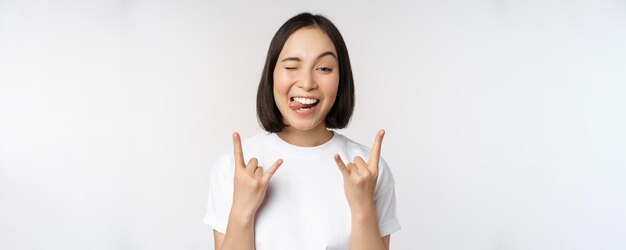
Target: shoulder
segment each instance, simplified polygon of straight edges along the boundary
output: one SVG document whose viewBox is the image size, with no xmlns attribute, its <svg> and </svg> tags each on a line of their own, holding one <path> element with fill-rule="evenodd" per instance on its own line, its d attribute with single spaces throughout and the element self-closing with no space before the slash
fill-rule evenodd
<svg viewBox="0 0 626 250">
<path fill-rule="evenodd" d="M 231 144 L 223 148 L 221 152 L 217 154 L 213 161 L 213 166 L 211 171 L 213 175 L 223 175 L 228 173 L 232 173 L 234 169 L 234 148 L 231 142 Z M 269 134 L 265 132 L 260 132 L 255 135 L 242 139 L 242 149 L 244 156 L 244 161 L 246 162 L 250 159 L 249 155 L 255 155 L 259 152 L 261 152 L 265 145 L 266 139 Z"/>
<path fill-rule="evenodd" d="M 337 147 L 341 148 L 343 150 L 350 155 L 354 155 L 354 156 L 358 155 L 361 156 L 367 154 L 369 151 L 367 147 L 336 131 L 332 131 L 334 132 L 337 139 L 335 140 L 336 142 Z"/>
<path fill-rule="evenodd" d="M 244 153 L 247 151 L 253 151 L 257 152 L 262 150 L 270 141 L 269 141 L 271 134 L 272 133 L 264 132 L 260 132 L 252 136 L 248 137 L 247 137 L 242 140 L 242 148 Z"/>
<path fill-rule="evenodd" d="M 217 154 L 213 160 L 212 166 L 210 171 L 211 173 L 211 179 L 215 180 L 217 177 L 218 179 L 227 177 L 230 173 L 234 173 L 234 167 L 233 148 L 224 148 L 221 152 Z"/>
<path fill-rule="evenodd" d="M 266 144 L 270 134 L 266 132 L 260 132 L 252 136 L 242 138 L 241 145 L 242 143 L 242 150 L 244 154 L 248 151 L 258 151 L 263 148 Z M 233 156 L 234 150 L 232 141 L 228 146 L 224 147 L 220 153 L 218 154 L 216 158 L 219 159 L 227 158 L 229 156 Z"/>
</svg>

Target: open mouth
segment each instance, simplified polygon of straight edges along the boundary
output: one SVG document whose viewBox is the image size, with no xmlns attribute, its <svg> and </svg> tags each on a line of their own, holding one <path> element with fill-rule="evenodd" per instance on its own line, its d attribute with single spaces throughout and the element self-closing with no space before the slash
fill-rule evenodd
<svg viewBox="0 0 626 250">
<path fill-rule="evenodd" d="M 320 100 L 315 98 L 295 97 L 291 97 L 289 107 L 294 110 L 309 110 L 316 106 L 319 102 Z"/>
</svg>

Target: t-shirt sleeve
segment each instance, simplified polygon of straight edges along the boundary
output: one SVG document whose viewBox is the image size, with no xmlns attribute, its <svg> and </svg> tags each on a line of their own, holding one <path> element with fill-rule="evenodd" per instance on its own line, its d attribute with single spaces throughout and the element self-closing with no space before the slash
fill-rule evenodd
<svg viewBox="0 0 626 250">
<path fill-rule="evenodd" d="M 232 205 L 233 189 L 233 183 L 232 160 L 229 154 L 224 153 L 216 159 L 211 170 L 209 188 L 207 211 L 203 221 L 215 230 L 221 233 L 225 234 L 226 232 L 229 214 Z"/>
<path fill-rule="evenodd" d="M 396 202 L 394 185 L 395 185 L 393 176 L 387 164 L 382 157 L 379 163 L 379 174 L 374 201 L 376 206 L 379 229 L 381 236 L 385 236 L 397 231 L 402 228 L 396 216 Z"/>
</svg>

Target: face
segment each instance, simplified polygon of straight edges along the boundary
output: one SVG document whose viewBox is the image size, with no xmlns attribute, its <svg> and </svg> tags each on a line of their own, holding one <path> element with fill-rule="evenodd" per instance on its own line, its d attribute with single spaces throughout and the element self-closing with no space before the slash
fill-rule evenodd
<svg viewBox="0 0 626 250">
<path fill-rule="evenodd" d="M 283 117 L 283 123 L 290 126 L 284 129 L 294 129 L 306 131 L 325 126 L 325 118 L 335 102 L 339 81 L 339 68 L 336 49 L 333 43 L 322 29 L 315 27 L 305 27 L 294 32 L 286 41 L 279 56 L 273 73 L 274 85 L 274 100 Z"/>
</svg>

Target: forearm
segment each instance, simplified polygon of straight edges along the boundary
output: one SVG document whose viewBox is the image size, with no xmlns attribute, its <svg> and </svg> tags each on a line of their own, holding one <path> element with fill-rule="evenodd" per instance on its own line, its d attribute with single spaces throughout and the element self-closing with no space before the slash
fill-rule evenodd
<svg viewBox="0 0 626 250">
<path fill-rule="evenodd" d="M 227 231 L 225 235 L 224 241 L 220 250 L 255 250 L 254 237 L 254 216 L 246 216 L 235 214 L 231 212 L 228 223 Z"/>
<path fill-rule="evenodd" d="M 369 250 L 386 250 L 385 246 L 379 231 L 375 207 L 372 205 L 366 208 L 352 211 L 352 226 L 350 242 L 350 249 Z"/>
</svg>

